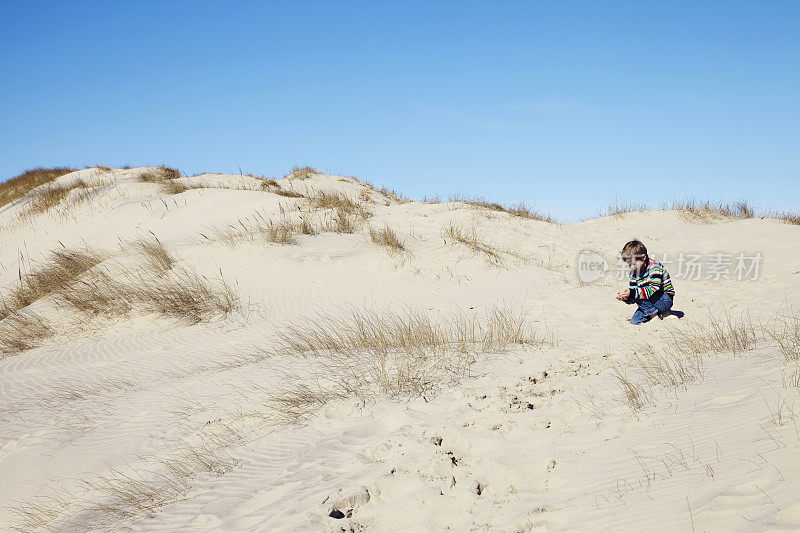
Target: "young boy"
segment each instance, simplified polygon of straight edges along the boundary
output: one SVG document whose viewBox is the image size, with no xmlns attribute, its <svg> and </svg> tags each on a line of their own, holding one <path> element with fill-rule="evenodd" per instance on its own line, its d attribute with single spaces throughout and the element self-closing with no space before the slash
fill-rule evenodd
<svg viewBox="0 0 800 533">
<path fill-rule="evenodd" d="M 669 315 L 675 293 L 669 274 L 663 265 L 648 257 L 646 246 L 640 240 L 632 240 L 623 247 L 621 254 L 623 259 L 631 269 L 629 273 L 629 288 L 617 294 L 617 299 L 628 304 L 636 303 L 638 307 L 630 320 L 631 324 L 637 325 L 649 321 L 652 317 L 657 315 L 662 319 Z"/>
</svg>

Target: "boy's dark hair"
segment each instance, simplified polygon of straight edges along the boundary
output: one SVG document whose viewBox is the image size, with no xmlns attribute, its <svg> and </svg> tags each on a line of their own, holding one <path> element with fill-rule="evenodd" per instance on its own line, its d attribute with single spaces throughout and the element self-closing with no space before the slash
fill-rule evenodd
<svg viewBox="0 0 800 533">
<path fill-rule="evenodd" d="M 621 252 L 622 259 L 630 258 L 643 257 L 647 257 L 647 250 L 645 246 L 641 241 L 634 239 L 625 244 Z"/>
</svg>

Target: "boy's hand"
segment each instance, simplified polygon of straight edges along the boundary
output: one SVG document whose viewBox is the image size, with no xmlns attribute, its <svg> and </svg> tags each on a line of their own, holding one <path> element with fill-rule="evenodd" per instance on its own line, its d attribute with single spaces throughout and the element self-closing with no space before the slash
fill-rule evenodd
<svg viewBox="0 0 800 533">
<path fill-rule="evenodd" d="M 616 298 L 621 301 L 623 301 L 629 298 L 630 294 L 630 288 L 627 289 L 618 293 Z"/>
</svg>

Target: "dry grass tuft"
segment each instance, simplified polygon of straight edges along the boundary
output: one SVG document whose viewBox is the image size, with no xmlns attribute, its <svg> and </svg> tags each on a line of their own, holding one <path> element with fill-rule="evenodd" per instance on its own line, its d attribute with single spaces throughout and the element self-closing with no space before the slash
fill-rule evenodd
<svg viewBox="0 0 800 533">
<path fill-rule="evenodd" d="M 333 231 L 331 232 L 350 234 L 355 233 L 359 230 L 361 223 L 373 214 L 362 205 L 350 199 L 347 195 L 340 193 L 321 192 L 311 198 L 311 206 L 320 209 L 333 209 L 333 214 L 322 224 L 321 231 Z"/>
<path fill-rule="evenodd" d="M 390 253 L 404 252 L 406 248 L 400 240 L 397 235 L 387 224 L 382 229 L 378 230 L 371 228 L 369 229 L 372 242 L 386 247 Z"/>
<path fill-rule="evenodd" d="M 653 402 L 652 396 L 647 389 L 634 378 L 633 380 L 623 369 L 615 365 L 612 371 L 612 375 L 618 380 L 620 388 L 623 394 L 624 401 L 635 411 L 642 409 Z"/>
<path fill-rule="evenodd" d="M 160 184 L 164 192 L 169 195 L 179 194 L 187 191 L 191 189 L 200 188 L 204 188 L 201 186 L 195 186 L 191 187 L 181 182 L 173 180 L 164 180 Z"/>
<path fill-rule="evenodd" d="M 218 476 L 226 473 L 239 463 L 222 448 L 202 441 L 198 444 L 183 443 L 169 455 L 162 457 L 142 457 L 136 467 L 112 468 L 107 473 L 79 480 L 79 489 L 72 493 L 58 494 L 48 491 L 39 491 L 32 497 L 22 501 L 16 501 L 10 510 L 14 520 L 10 529 L 21 532 L 45 529 L 52 531 L 59 530 L 78 531 L 117 530 L 130 521 L 142 517 L 151 517 L 163 507 L 183 499 L 192 486 L 192 479 L 201 474 Z"/>
<path fill-rule="evenodd" d="M 261 187 L 262 189 L 285 197 L 294 198 L 302 198 L 306 195 L 290 189 L 283 189 L 278 182 L 274 179 L 266 179 L 262 182 Z"/>
<path fill-rule="evenodd" d="M 43 265 L 27 273 L 20 272 L 20 284 L 11 291 L 9 300 L 5 304 L 3 312 L 8 313 L 15 312 L 29 305 L 35 301 L 47 295 L 63 290 L 79 276 L 102 262 L 105 258 L 101 253 L 87 248 L 80 250 L 63 249 L 54 251 Z M 0 318 L 7 316 L 0 314 Z"/>
<path fill-rule="evenodd" d="M 40 345 L 43 340 L 55 334 L 54 330 L 43 317 L 22 310 L 37 300 L 48 297 L 52 303 L 68 312 L 63 315 L 78 331 L 88 325 L 73 312 L 88 316 L 126 317 L 135 309 L 191 323 L 205 321 L 241 310 L 241 302 L 234 289 L 221 277 L 212 279 L 202 276 L 189 267 L 177 267 L 175 259 L 156 238 L 154 242 L 139 241 L 133 244 L 142 251 L 142 266 L 137 268 L 119 266 L 114 268 L 102 263 L 106 255 L 92 250 L 56 250 L 42 267 L 21 276 L 21 283 L 12 290 L 9 298 L 0 305 L 0 350 L 8 355 Z"/>
<path fill-rule="evenodd" d="M 436 322 L 421 310 L 410 310 L 406 313 L 380 312 L 374 309 L 361 310 L 350 308 L 323 313 L 282 330 L 275 345 L 268 350 L 269 354 L 317 359 L 318 375 L 287 375 L 287 382 L 292 386 L 273 397 L 272 403 L 283 414 L 295 421 L 332 398 L 351 397 L 367 398 L 378 395 L 401 396 L 429 394 L 445 384 L 454 383 L 467 375 L 478 354 L 501 351 L 513 345 L 542 345 L 545 341 L 530 330 L 524 315 L 506 307 L 493 307 L 482 317 L 457 313 Z"/>
<path fill-rule="evenodd" d="M 160 277 L 153 279 L 144 272 L 139 271 L 101 272 L 69 286 L 56 297 L 57 303 L 70 306 L 75 310 L 95 315 L 125 316 L 134 308 L 192 324 L 206 321 L 219 316 L 224 317 L 241 308 L 239 297 L 234 290 L 223 278 L 209 279 L 189 268 L 173 266 L 165 276 L 160 266 L 156 272 Z"/>
<path fill-rule="evenodd" d="M 157 237 L 153 234 L 153 240 L 140 240 L 132 243 L 132 248 L 142 254 L 147 264 L 149 270 L 161 276 L 165 275 L 174 265 L 176 260 Z"/>
<path fill-rule="evenodd" d="M 313 175 L 320 174 L 320 170 L 310 166 L 296 166 L 291 169 L 290 173 L 286 176 L 290 179 L 306 179 L 312 177 Z"/>
<path fill-rule="evenodd" d="M 790 363 L 800 363 L 800 316 L 795 312 L 784 312 L 778 314 L 770 323 L 763 327 L 766 338 L 772 341 L 778 348 L 784 360 Z"/>
<path fill-rule="evenodd" d="M 69 185 L 59 185 L 49 186 L 39 189 L 32 194 L 32 198 L 23 211 L 19 215 L 20 219 L 27 219 L 39 214 L 47 212 L 61 204 L 63 200 L 70 197 L 71 191 L 78 189 L 77 196 L 73 198 L 72 206 L 93 196 L 89 190 L 89 185 L 82 180 L 78 180 Z"/>
<path fill-rule="evenodd" d="M 742 200 L 731 203 L 717 202 L 715 203 L 708 200 L 700 201 L 693 199 L 683 199 L 681 200 L 674 200 L 671 205 L 670 209 L 681 211 L 698 218 L 704 219 L 721 218 L 748 219 L 755 217 L 755 210 L 746 200 Z"/>
<path fill-rule="evenodd" d="M 704 357 L 709 354 L 729 353 L 739 355 L 753 348 L 761 336 L 761 328 L 757 328 L 747 316 L 735 318 L 727 314 L 719 319 L 711 315 L 706 322 L 690 323 L 684 327 L 672 327 L 668 328 L 657 348 L 647 342 L 637 346 L 630 358 L 628 367 L 633 376 L 615 366 L 614 374 L 628 403 L 634 410 L 641 409 L 644 404 L 651 401 L 640 381 L 653 385 L 685 389 L 689 383 L 703 378 L 705 370 Z"/>
<path fill-rule="evenodd" d="M 329 231 L 337 233 L 350 234 L 356 233 L 360 227 L 355 219 L 346 208 L 340 207 L 334 211 L 332 218 L 327 219 L 322 228 L 323 231 Z"/>
<path fill-rule="evenodd" d="M 182 174 L 176 169 L 170 167 L 162 166 L 156 168 L 150 169 L 140 174 L 138 178 L 140 182 L 157 183 L 172 180 L 182 177 Z"/>
<path fill-rule="evenodd" d="M 215 227 L 207 234 L 200 235 L 207 240 L 219 240 L 231 247 L 242 241 L 250 241 L 283 244 L 296 244 L 296 234 L 303 234 L 312 235 L 316 233 L 314 225 L 307 216 L 296 222 L 291 221 L 284 217 L 278 221 L 274 221 L 268 218 L 266 213 L 256 211 L 250 216 L 242 219 L 238 219 L 236 223 L 221 228 Z"/>
<path fill-rule="evenodd" d="M 501 250 L 484 241 L 482 236 L 475 227 L 467 228 L 451 223 L 443 229 L 443 237 L 452 239 L 466 246 L 474 252 L 481 254 L 491 263 L 497 265 L 502 264 L 503 260 L 501 254 Z"/>
<path fill-rule="evenodd" d="M 312 207 L 323 209 L 334 209 L 341 208 L 346 210 L 349 212 L 354 212 L 359 208 L 359 204 L 350 199 L 348 196 L 342 193 L 331 193 L 322 191 L 316 194 L 311 200 Z"/>
<path fill-rule="evenodd" d="M 507 213 L 511 215 L 529 219 L 552 223 L 557 222 L 551 216 L 542 214 L 523 202 L 511 206 L 507 206 L 481 198 L 465 198 L 457 196 L 451 196 L 449 201 L 456 202 L 462 202 L 473 206 L 495 211 Z M 439 198 L 424 198 L 425 203 L 439 203 Z"/>
<path fill-rule="evenodd" d="M 270 191 L 281 196 L 292 198 L 302 198 L 306 196 L 304 194 L 288 189 L 280 188 Z"/>
<path fill-rule="evenodd" d="M 639 211 L 648 209 L 648 206 L 643 203 L 637 203 L 616 198 L 609 206 L 607 213 L 610 216 L 615 216 L 622 215 L 629 212 Z"/>
<path fill-rule="evenodd" d="M 6 317 L 0 321 L 0 359 L 5 355 L 13 354 L 41 346 L 45 340 L 55 333 L 46 318 L 34 313 L 18 312 Z"/>
<path fill-rule="evenodd" d="M 78 170 L 66 167 L 57 167 L 55 168 L 38 168 L 27 170 L 19 175 L 8 180 L 0 184 L 0 207 L 1 207 L 22 197 L 35 188 L 47 183 L 49 183 L 62 176 Z"/>
<path fill-rule="evenodd" d="M 793 212 L 788 211 L 776 212 L 772 211 L 765 214 L 766 217 L 781 220 L 789 224 L 800 225 L 800 214 Z"/>
</svg>

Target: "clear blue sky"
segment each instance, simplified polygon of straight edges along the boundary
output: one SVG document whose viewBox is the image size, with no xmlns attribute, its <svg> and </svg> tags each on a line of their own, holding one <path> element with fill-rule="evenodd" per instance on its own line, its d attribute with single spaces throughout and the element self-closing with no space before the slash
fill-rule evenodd
<svg viewBox="0 0 800 533">
<path fill-rule="evenodd" d="M 204 171 L 249 172 L 279 177 L 295 164 L 311 164 L 331 172 L 364 178 L 414 197 L 458 192 L 503 201 L 525 200 L 565 220 L 593 216 L 616 197 L 653 203 L 680 195 L 726 200 L 746 197 L 762 208 L 800 208 L 800 2 L 389 2 L 19 2 L 0 0 L 0 178 L 5 179 L 33 166 L 105 164 L 114 166 L 168 163 L 189 174 Z"/>
</svg>

